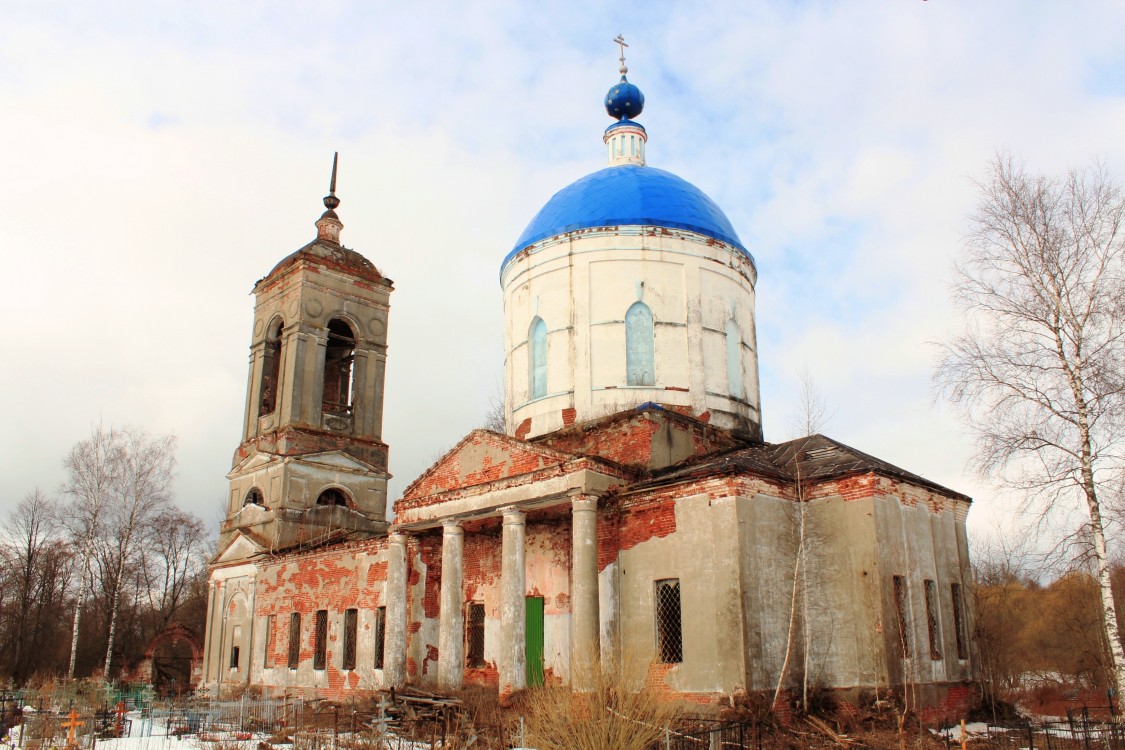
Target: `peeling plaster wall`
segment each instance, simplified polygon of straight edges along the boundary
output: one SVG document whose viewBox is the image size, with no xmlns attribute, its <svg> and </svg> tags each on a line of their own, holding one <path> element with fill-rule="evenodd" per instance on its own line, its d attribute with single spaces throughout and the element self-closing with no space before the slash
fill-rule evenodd
<svg viewBox="0 0 1125 750">
<path fill-rule="evenodd" d="M 744 683 L 741 637 L 743 617 L 739 594 L 737 514 L 735 497 L 713 497 L 702 493 L 665 502 L 674 503 L 674 529 L 667 529 L 668 517 L 658 518 L 661 509 L 641 506 L 631 508 L 622 522 L 622 539 L 632 536 L 633 527 L 649 528 L 654 534 L 626 548 L 624 540 L 619 557 L 621 665 L 632 684 L 654 681 L 650 669 L 661 672 L 658 689 L 682 693 L 724 693 Z M 683 650 L 683 664 L 667 666 L 657 664 L 655 596 L 655 582 L 665 579 L 680 579 Z"/>
<path fill-rule="evenodd" d="M 807 512 L 807 618 L 800 589 L 786 688 L 798 689 L 807 664 L 811 683 L 846 689 L 909 683 L 922 704 L 935 705 L 965 697 L 964 682 L 974 678 L 970 659 L 958 659 L 949 583 L 960 582 L 967 593 L 966 501 L 881 475 L 870 473 L 805 484 L 800 504 L 795 486 L 783 480 L 751 475 L 715 475 L 629 492 L 602 491 L 597 540 L 601 646 L 604 663 L 623 669 L 629 680 L 684 699 L 712 702 L 739 688 L 773 691 L 781 673 L 789 634 L 800 507 Z M 497 685 L 500 654 L 502 539 L 496 507 L 513 499 L 526 505 L 525 595 L 544 599 L 544 668 L 548 682 L 570 682 L 571 576 L 571 493 L 557 480 L 572 476 L 585 488 L 593 472 L 541 477 L 544 448 L 518 449 L 529 471 L 512 475 L 513 460 L 500 435 L 473 432 L 456 454 L 419 479 L 403 509 L 420 519 L 408 536 L 406 583 L 406 677 L 410 683 L 436 688 L 442 575 L 442 519 L 470 510 L 479 516 L 463 522 L 463 588 L 456 600 L 484 604 L 484 666 L 464 670 L 464 682 Z M 375 607 L 384 606 L 389 557 L 385 537 L 214 569 L 206 663 L 208 684 L 258 684 L 272 690 L 301 690 L 333 697 L 386 686 L 382 671 L 372 667 Z M 667 578 L 680 581 L 683 660 L 677 664 L 657 664 L 655 584 Z M 640 416 L 610 428 L 603 450 L 620 458 L 654 462 L 652 441 L 669 441 Z M 905 665 L 897 649 L 897 627 L 892 580 L 895 575 L 906 576 L 911 654 Z M 930 659 L 923 581 L 935 581 L 941 658 Z M 344 610 L 359 609 L 357 669 L 342 669 Z M 327 669 L 312 669 L 315 610 L 328 610 Z M 289 614 L 302 613 L 300 667 L 287 669 Z M 229 667 L 231 646 L 240 643 L 239 666 Z M 671 455 L 692 446 L 673 441 Z M 971 611 L 965 610 L 965 630 L 971 632 Z M 577 433 L 570 440 L 594 439 Z"/>
<path fill-rule="evenodd" d="M 387 573 L 386 540 L 375 540 L 357 545 L 301 554 L 289 554 L 275 561 L 259 563 L 256 581 L 253 644 L 247 655 L 250 660 L 250 681 L 265 688 L 279 690 L 296 689 L 328 695 L 339 695 L 354 689 L 376 689 L 385 687 L 381 669 L 374 669 L 376 608 L 386 604 L 383 594 Z M 356 669 L 343 670 L 344 612 L 350 608 L 358 609 Z M 315 611 L 326 608 L 328 615 L 327 662 L 325 670 L 314 670 Z M 301 613 L 300 661 L 297 669 L 288 669 L 290 614 Z M 272 632 L 266 628 L 273 615 Z"/>
</svg>

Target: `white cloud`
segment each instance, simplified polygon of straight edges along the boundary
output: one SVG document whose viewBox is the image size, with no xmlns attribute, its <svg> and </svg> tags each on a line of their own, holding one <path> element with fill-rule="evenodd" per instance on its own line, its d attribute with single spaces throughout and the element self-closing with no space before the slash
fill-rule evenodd
<svg viewBox="0 0 1125 750">
<path fill-rule="evenodd" d="M 52 490 L 61 481 L 60 457 L 99 420 L 180 435 L 180 501 L 210 519 L 240 431 L 253 282 L 312 237 L 332 150 L 340 150 L 343 237 L 393 279 L 385 432 L 397 490 L 481 419 L 502 367 L 498 265 L 525 224 L 555 190 L 601 165 L 602 95 L 616 79 L 616 32 L 630 39 L 630 78 L 645 90 L 650 163 L 683 174 L 723 206 L 759 262 L 758 327 L 767 433 L 777 437 L 795 403 L 794 377 L 804 363 L 838 410 L 829 434 L 978 498 L 973 528 L 988 527 L 993 492 L 963 470 L 972 449 L 947 409 L 931 402 L 929 341 L 956 324 L 946 298 L 949 267 L 975 196 L 971 181 L 997 147 L 1009 148 L 1037 167 L 1054 171 L 1101 154 L 1120 170 L 1125 161 L 1125 89 L 1119 40 L 1125 9 L 1112 2 L 1064 5 L 922 3 L 535 4 L 480 3 L 426 7 L 361 3 L 120 4 L 38 4 L 0 9 L 0 141 L 0 265 L 8 282 L 0 312 L 8 323 L 0 381 L 3 511 L 36 485 Z"/>
</svg>

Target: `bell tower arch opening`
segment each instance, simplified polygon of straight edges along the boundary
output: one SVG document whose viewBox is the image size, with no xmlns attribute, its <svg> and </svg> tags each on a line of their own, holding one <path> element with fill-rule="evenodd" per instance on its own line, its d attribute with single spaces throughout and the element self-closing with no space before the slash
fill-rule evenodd
<svg viewBox="0 0 1125 750">
<path fill-rule="evenodd" d="M 261 384 L 261 395 L 260 416 L 270 414 L 276 411 L 280 386 L 282 334 L 284 323 L 282 318 L 278 317 L 273 319 L 267 329 L 265 344 L 263 351 L 263 362 Z"/>
<path fill-rule="evenodd" d="M 324 359 L 324 377 L 322 391 L 322 408 L 325 413 L 342 415 L 352 413 L 354 405 L 354 371 L 356 338 L 350 325 L 342 319 L 335 318 L 329 321 L 327 328 L 327 342 Z"/>
</svg>

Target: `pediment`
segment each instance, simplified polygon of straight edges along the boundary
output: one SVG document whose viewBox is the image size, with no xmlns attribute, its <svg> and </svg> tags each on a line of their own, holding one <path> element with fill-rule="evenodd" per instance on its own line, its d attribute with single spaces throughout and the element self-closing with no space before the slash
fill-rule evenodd
<svg viewBox="0 0 1125 750">
<path fill-rule="evenodd" d="M 267 466 L 281 461 L 281 457 L 276 454 L 259 452 L 254 452 L 247 456 L 228 473 L 227 478 L 232 479 L 238 476 L 256 471 Z"/>
<path fill-rule="evenodd" d="M 383 474 L 378 468 L 342 451 L 327 451 L 318 453 L 291 456 L 286 459 L 277 454 L 258 452 L 252 453 L 244 459 L 227 475 L 227 479 L 233 479 L 239 476 L 255 472 L 284 460 L 301 462 L 326 468 L 369 474 Z"/>
<path fill-rule="evenodd" d="M 575 455 L 552 449 L 486 430 L 474 430 L 451 449 L 408 487 L 403 496 L 404 500 L 432 495 L 452 489 L 484 484 L 498 480 L 531 473 L 547 467 L 560 465 L 575 459 Z"/>
<path fill-rule="evenodd" d="M 245 534 L 237 530 L 230 540 L 216 555 L 212 560 L 213 566 L 225 563 L 242 561 L 256 556 L 265 552 L 266 548 Z"/>
<path fill-rule="evenodd" d="M 382 473 L 378 468 L 342 451 L 330 451 L 326 452 L 300 456 L 298 460 L 306 463 L 351 471 L 367 473 Z"/>
</svg>

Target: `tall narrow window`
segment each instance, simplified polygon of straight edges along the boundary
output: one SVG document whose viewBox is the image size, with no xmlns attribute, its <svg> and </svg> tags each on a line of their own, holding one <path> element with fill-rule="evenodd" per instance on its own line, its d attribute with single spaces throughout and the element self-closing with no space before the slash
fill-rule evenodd
<svg viewBox="0 0 1125 750">
<path fill-rule="evenodd" d="M 910 658 L 910 645 L 907 616 L 907 599 L 906 582 L 904 576 L 893 576 L 893 590 L 898 632 L 899 644 L 903 658 Z"/>
<path fill-rule="evenodd" d="M 324 378 L 322 396 L 322 408 L 325 413 L 340 414 L 350 413 L 353 405 L 353 364 L 356 341 L 350 326 L 342 320 L 334 319 L 328 323 L 327 345 L 325 349 Z"/>
<path fill-rule="evenodd" d="M 288 669 L 297 669 L 299 665 L 300 655 L 301 621 L 301 617 L 300 613 L 295 612 L 290 615 L 288 649 Z"/>
<path fill-rule="evenodd" d="M 375 611 L 375 620 L 373 628 L 373 653 L 374 651 L 373 666 L 376 669 L 383 669 L 384 665 L 384 647 L 385 627 L 386 607 L 378 607 Z"/>
<path fill-rule="evenodd" d="M 682 630 L 680 584 L 679 579 L 669 579 L 655 582 L 655 608 L 658 657 L 661 663 L 679 663 L 683 662 L 682 651 Z"/>
<path fill-rule="evenodd" d="M 480 668 L 485 666 L 484 648 L 485 634 L 485 612 L 483 603 L 471 602 L 467 604 L 466 629 L 466 663 L 469 668 Z"/>
<path fill-rule="evenodd" d="M 274 634 L 274 614 L 269 614 L 266 619 L 265 628 L 263 663 L 263 668 L 269 668 L 273 666 L 272 653 Z"/>
<path fill-rule="evenodd" d="M 327 643 L 327 610 L 316 610 L 315 617 L 314 661 L 313 666 L 315 670 L 325 670 L 327 663 L 326 655 Z"/>
<path fill-rule="evenodd" d="M 951 583 L 952 604 L 957 652 L 958 658 L 963 660 L 968 658 L 966 633 L 961 584 L 957 583 Z"/>
<path fill-rule="evenodd" d="M 651 386 L 655 384 L 654 351 L 654 321 L 650 308 L 642 302 L 638 301 L 629 308 L 625 316 L 626 344 L 627 386 Z"/>
<path fill-rule="evenodd" d="M 355 669 L 356 663 L 356 643 L 358 620 L 358 609 L 350 608 L 345 610 L 343 642 L 343 653 L 342 668 L 346 670 L 351 670 Z"/>
<path fill-rule="evenodd" d="M 239 668 L 240 648 L 242 629 L 240 625 L 236 625 L 233 629 L 230 653 L 230 661 L 229 665 L 230 669 L 235 670 Z"/>
<path fill-rule="evenodd" d="M 934 580 L 924 580 L 924 589 L 927 621 L 928 639 L 931 659 L 938 660 L 942 658 L 940 646 L 940 635 L 938 615 L 936 584 Z"/>
<path fill-rule="evenodd" d="M 547 361 L 548 357 L 547 342 L 547 328 L 545 322 L 537 316 L 532 322 L 529 331 L 529 400 L 545 396 L 547 392 Z"/>
<path fill-rule="evenodd" d="M 261 399 L 260 414 L 264 415 L 274 412 L 277 406 L 277 399 L 279 386 L 281 351 L 281 331 L 284 323 L 279 318 L 269 325 L 263 352 L 263 363 L 261 387 Z"/>
<path fill-rule="evenodd" d="M 725 327 L 726 351 L 726 363 L 728 382 L 729 395 L 739 399 L 745 398 L 743 383 L 743 368 L 741 346 L 741 333 L 734 319 L 729 319 Z"/>
</svg>

